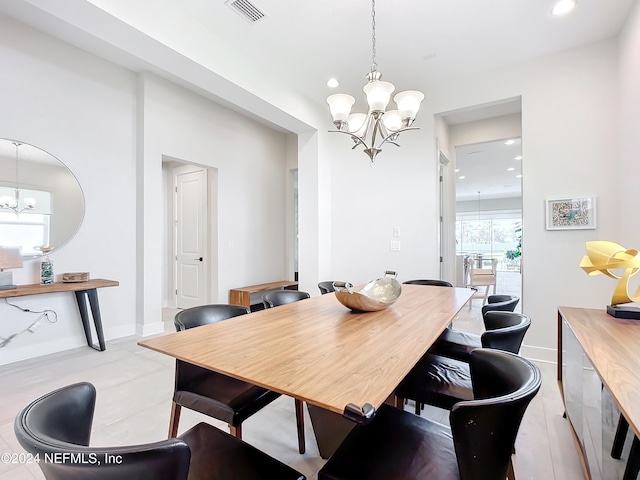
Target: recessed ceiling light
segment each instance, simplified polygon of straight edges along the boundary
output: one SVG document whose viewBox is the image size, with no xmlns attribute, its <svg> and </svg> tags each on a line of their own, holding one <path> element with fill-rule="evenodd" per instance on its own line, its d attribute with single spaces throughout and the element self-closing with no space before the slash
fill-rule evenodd
<svg viewBox="0 0 640 480">
<path fill-rule="evenodd" d="M 507 171 L 512 171 L 516 169 L 513 167 L 509 167 L 508 169 L 507 167 Z"/>
<path fill-rule="evenodd" d="M 327 86 L 331 88 L 335 88 L 339 86 L 339 84 L 338 80 L 334 78 L 330 78 L 327 82 Z"/>
<path fill-rule="evenodd" d="M 517 177 L 515 178 L 522 178 L 522 175 L 520 174 L 515 176 Z"/>
<path fill-rule="evenodd" d="M 457 173 L 460 171 L 459 167 L 458 169 L 457 167 L 454 171 Z"/>
<path fill-rule="evenodd" d="M 514 139 L 508 139 L 510 140 L 505 141 L 505 145 L 512 145 L 516 142 L 515 141 Z"/>
<path fill-rule="evenodd" d="M 460 176 L 457 178 L 462 179 L 460 180 L 467 178 L 464 176 Z"/>
<path fill-rule="evenodd" d="M 552 15 L 557 16 L 561 16 L 566 14 L 573 10 L 576 5 L 576 0 L 559 0 L 554 6 L 552 10 Z"/>
<path fill-rule="evenodd" d="M 520 155 L 515 157 L 514 156 L 514 160 L 522 160 L 523 156 L 522 158 L 522 155 Z"/>
</svg>

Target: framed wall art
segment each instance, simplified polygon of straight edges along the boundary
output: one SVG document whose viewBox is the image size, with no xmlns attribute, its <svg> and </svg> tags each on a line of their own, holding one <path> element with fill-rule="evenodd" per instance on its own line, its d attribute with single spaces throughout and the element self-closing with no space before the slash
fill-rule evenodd
<svg viewBox="0 0 640 480">
<path fill-rule="evenodd" d="M 596 197 L 578 197 L 572 198 L 546 200 L 546 230 L 596 229 Z"/>
</svg>

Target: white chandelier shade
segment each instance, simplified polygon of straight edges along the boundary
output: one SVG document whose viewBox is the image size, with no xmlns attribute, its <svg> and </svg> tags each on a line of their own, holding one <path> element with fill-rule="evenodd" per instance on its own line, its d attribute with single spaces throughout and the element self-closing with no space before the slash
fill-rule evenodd
<svg viewBox="0 0 640 480">
<path fill-rule="evenodd" d="M 404 119 L 415 119 L 417 113 L 424 98 L 424 94 L 418 91 L 412 90 L 406 90 L 395 95 L 394 100 L 397 104 L 400 117 Z"/>
<path fill-rule="evenodd" d="M 346 122 L 351 110 L 352 106 L 355 102 L 355 98 L 353 96 L 346 94 L 335 94 L 328 97 L 327 99 L 334 122 Z"/>
</svg>

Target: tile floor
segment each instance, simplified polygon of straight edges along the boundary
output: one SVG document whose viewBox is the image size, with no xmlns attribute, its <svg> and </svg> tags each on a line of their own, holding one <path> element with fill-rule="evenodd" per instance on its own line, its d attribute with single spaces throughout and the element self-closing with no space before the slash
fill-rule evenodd
<svg viewBox="0 0 640 480">
<path fill-rule="evenodd" d="M 136 336 L 107 342 L 107 350 L 101 353 L 85 347 L 0 367 L 0 397 L 2 401 L 0 412 L 0 453 L 22 452 L 13 432 L 13 421 L 17 412 L 31 400 L 58 387 L 80 381 L 90 381 L 96 386 L 98 393 L 92 440 L 92 445 L 122 445 L 156 441 L 166 438 L 173 384 L 174 361 L 170 358 L 138 346 Z M 526 413 L 517 441 L 514 463 L 517 480 L 577 480 L 583 477 L 569 425 L 562 417 L 563 407 L 555 379 L 555 364 L 539 364 L 543 374 L 543 386 Z M 319 456 L 308 415 L 306 419 L 307 453 L 298 455 L 293 404 L 291 398 L 281 397 L 244 423 L 243 432 L 245 440 L 303 473 L 313 480 L 324 462 Z M 0 480 L 31 480 L 44 478 L 36 465 L 0 464 Z M 479 311 L 482 301 L 475 300 L 471 309 L 464 307 L 453 326 L 479 328 Z M 180 432 L 203 420 L 225 429 L 227 425 L 183 408 Z M 422 414 L 446 423 L 448 412 L 428 407 Z M 172 317 L 175 310 L 166 309 L 166 331 L 173 332 Z"/>
</svg>

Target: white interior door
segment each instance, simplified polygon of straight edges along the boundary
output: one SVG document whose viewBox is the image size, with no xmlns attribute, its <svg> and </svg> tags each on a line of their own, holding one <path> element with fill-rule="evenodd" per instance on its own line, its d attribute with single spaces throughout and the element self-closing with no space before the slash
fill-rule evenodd
<svg viewBox="0 0 640 480">
<path fill-rule="evenodd" d="M 209 262 L 205 257 L 207 253 L 207 173 L 204 168 L 193 166 L 184 166 L 173 169 L 175 192 L 175 235 L 176 254 L 175 258 L 176 294 L 176 307 L 181 308 L 187 308 L 208 303 L 207 294 L 207 281 L 209 277 L 207 269 Z"/>
</svg>

